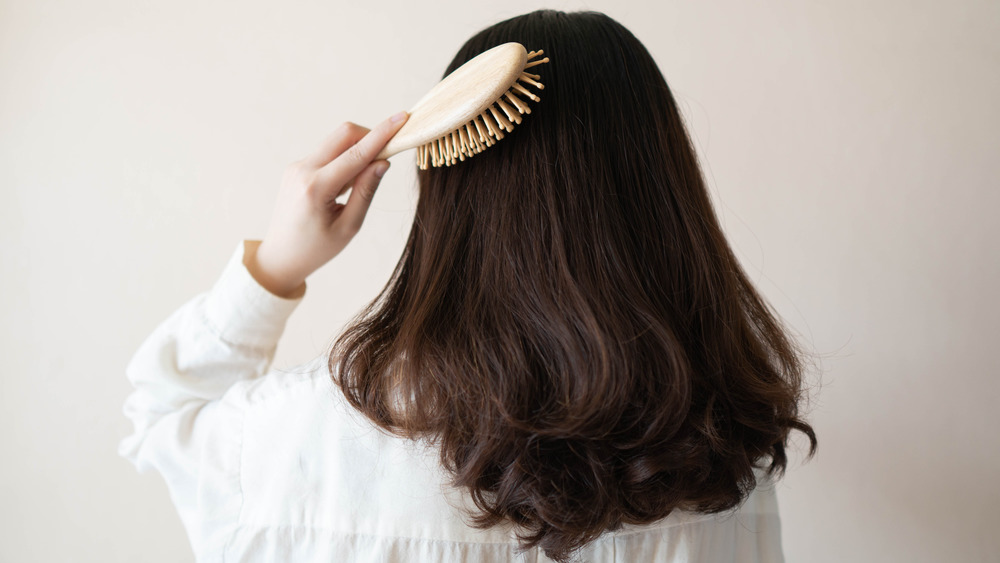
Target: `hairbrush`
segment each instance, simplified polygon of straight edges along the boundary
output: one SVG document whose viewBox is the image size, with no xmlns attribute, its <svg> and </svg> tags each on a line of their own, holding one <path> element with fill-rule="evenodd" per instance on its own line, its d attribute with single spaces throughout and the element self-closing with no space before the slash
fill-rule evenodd
<svg viewBox="0 0 1000 563">
<path fill-rule="evenodd" d="M 492 48 L 469 60 L 444 78 L 413 106 L 407 121 L 385 146 L 375 159 L 384 159 L 410 148 L 417 147 L 417 164 L 420 169 L 426 169 L 430 166 L 448 166 L 471 157 L 504 138 L 504 132 L 510 133 L 515 125 L 522 122 L 522 115 L 532 113 L 529 105 L 522 97 L 535 102 L 541 101 L 528 87 L 543 90 L 539 75 L 526 72 L 526 69 L 549 62 L 548 57 L 540 58 L 542 50 L 527 52 L 521 43 L 509 42 Z"/>
</svg>

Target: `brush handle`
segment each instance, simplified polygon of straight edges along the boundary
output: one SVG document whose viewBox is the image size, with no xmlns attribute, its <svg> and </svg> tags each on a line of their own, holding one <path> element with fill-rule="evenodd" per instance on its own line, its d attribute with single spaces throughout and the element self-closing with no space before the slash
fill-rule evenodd
<svg viewBox="0 0 1000 563">
<path fill-rule="evenodd" d="M 386 159 L 400 152 L 417 147 L 450 133 L 470 121 L 497 101 L 516 81 L 527 63 L 528 53 L 520 43 L 513 42 L 500 45 L 484 52 L 465 63 L 442 80 L 415 104 L 406 123 L 385 146 L 375 159 Z"/>
</svg>

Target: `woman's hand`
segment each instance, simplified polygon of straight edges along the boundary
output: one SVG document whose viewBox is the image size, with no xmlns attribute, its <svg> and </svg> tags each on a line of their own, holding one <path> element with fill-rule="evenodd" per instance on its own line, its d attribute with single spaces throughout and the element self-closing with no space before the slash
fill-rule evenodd
<svg viewBox="0 0 1000 563">
<path fill-rule="evenodd" d="M 376 126 L 373 130 L 348 122 L 343 124 L 328 137 L 315 153 L 290 165 L 285 172 L 267 233 L 255 252 L 249 252 L 243 261 L 255 279 L 270 292 L 283 297 L 301 295 L 305 278 L 342 251 L 360 229 L 376 189 L 389 164 L 387 160 L 374 161 L 375 157 L 408 118 L 407 112 L 400 112 Z M 334 200 L 348 189 L 353 188 L 345 205 Z"/>
</svg>

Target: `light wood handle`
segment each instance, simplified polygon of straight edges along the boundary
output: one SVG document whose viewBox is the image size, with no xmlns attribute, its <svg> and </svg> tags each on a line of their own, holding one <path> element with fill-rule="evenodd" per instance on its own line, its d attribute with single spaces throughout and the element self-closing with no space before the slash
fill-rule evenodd
<svg viewBox="0 0 1000 563">
<path fill-rule="evenodd" d="M 503 99 L 505 93 L 520 79 L 525 80 L 522 74 L 528 59 L 528 53 L 520 43 L 510 42 L 490 49 L 473 58 L 448 75 L 415 104 L 406 123 L 390 140 L 375 159 L 385 159 L 403 151 L 429 143 L 454 131 L 458 141 L 464 127 L 498 101 Z M 492 112 L 499 122 L 509 121 L 504 118 L 503 113 Z M 538 76 L 528 75 L 530 79 Z M 529 91 L 528 96 L 535 99 Z M 538 62 L 532 60 L 532 66 Z"/>
</svg>

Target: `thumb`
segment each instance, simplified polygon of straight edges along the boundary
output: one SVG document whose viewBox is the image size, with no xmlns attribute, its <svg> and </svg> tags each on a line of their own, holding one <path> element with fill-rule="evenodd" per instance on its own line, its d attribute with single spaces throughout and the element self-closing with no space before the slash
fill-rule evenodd
<svg viewBox="0 0 1000 563">
<path fill-rule="evenodd" d="M 360 229 L 382 177 L 391 165 L 387 160 L 379 160 L 372 163 L 357 176 L 347 201 L 340 217 L 345 227 L 354 232 Z"/>
</svg>

